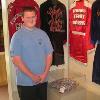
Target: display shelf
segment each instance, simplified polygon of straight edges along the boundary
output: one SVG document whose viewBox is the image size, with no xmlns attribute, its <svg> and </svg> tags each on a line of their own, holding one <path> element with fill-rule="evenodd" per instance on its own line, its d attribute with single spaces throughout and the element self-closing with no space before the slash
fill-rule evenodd
<svg viewBox="0 0 100 100">
<path fill-rule="evenodd" d="M 85 75 L 83 75 L 76 73 L 72 72 L 68 73 L 69 75 L 68 76 L 70 77 L 64 76 L 65 74 L 64 75 L 65 71 L 64 69 L 57 69 L 55 70 L 50 72 L 49 75 L 49 82 L 56 81 L 54 80 L 60 79 L 65 77 L 66 78 L 67 78 L 77 81 L 77 83 L 80 85 L 75 89 L 74 89 L 68 93 L 65 92 L 64 94 L 59 93 L 59 91 L 55 90 L 57 89 L 51 88 L 52 87 L 48 86 L 48 100 L 56 100 L 54 99 L 59 100 L 86 100 L 86 89 L 82 87 L 81 83 L 85 83 L 86 78 Z"/>
<path fill-rule="evenodd" d="M 74 89 L 68 93 L 66 92 L 63 94 L 59 93 L 58 90 L 55 89 L 50 87 L 49 85 L 48 88 L 48 100 L 86 100 L 86 89 L 85 89 L 81 87 L 80 86 L 75 89 Z"/>
</svg>

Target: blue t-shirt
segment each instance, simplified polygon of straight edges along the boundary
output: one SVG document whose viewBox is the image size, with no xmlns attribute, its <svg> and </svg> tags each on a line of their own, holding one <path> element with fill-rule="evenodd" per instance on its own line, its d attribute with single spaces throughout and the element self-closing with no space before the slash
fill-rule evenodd
<svg viewBox="0 0 100 100">
<path fill-rule="evenodd" d="M 27 67 L 35 74 L 40 74 L 44 72 L 45 66 L 45 59 L 47 55 L 53 52 L 53 49 L 50 41 L 48 37 L 45 32 L 40 29 L 39 29 L 35 27 L 31 30 L 27 29 L 29 28 L 23 27 L 17 31 L 14 35 L 11 40 L 10 48 L 10 52 L 11 56 L 20 56 Z M 32 81 L 32 79 L 19 70 L 18 67 L 16 67 L 17 71 L 16 69 L 17 81 L 17 85 L 27 86 L 31 86 L 35 85 L 35 82 Z"/>
</svg>

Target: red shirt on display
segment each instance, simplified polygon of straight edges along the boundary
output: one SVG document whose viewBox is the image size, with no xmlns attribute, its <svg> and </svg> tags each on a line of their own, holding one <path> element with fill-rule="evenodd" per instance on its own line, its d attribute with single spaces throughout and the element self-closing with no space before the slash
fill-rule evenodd
<svg viewBox="0 0 100 100">
<path fill-rule="evenodd" d="M 20 28 L 23 23 L 21 19 L 21 15 L 22 9 L 24 6 L 31 6 L 36 8 L 37 10 L 37 18 L 36 27 L 40 27 L 40 13 L 38 4 L 33 0 L 15 0 L 14 2 L 9 4 L 8 7 L 8 14 L 9 12 L 8 17 L 9 26 L 9 30 L 10 40 L 11 38 L 16 31 Z"/>
<path fill-rule="evenodd" d="M 84 0 L 79 0 L 81 1 L 77 1 L 73 3 L 70 7 L 69 15 L 70 31 L 69 37 L 71 38 L 69 38 L 70 44 L 70 56 L 81 62 L 86 63 L 87 63 L 87 50 L 89 50 L 93 48 L 93 46 L 91 42 L 90 41 L 90 30 L 91 14 L 91 6 L 89 2 Z"/>
</svg>

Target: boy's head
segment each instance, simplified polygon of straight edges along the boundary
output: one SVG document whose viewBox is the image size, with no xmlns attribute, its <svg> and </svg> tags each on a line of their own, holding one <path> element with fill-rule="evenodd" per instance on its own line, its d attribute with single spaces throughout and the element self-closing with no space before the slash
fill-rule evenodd
<svg viewBox="0 0 100 100">
<path fill-rule="evenodd" d="M 22 21 L 24 22 L 24 26 L 29 27 L 27 28 L 32 28 L 36 25 L 37 15 L 37 11 L 35 7 L 31 7 L 30 6 L 26 7 L 23 7 L 22 16 Z"/>
</svg>

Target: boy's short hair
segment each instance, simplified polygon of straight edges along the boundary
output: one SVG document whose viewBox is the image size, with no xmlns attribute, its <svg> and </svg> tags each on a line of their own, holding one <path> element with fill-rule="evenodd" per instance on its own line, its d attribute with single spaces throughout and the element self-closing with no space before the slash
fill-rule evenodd
<svg viewBox="0 0 100 100">
<path fill-rule="evenodd" d="M 24 16 L 24 12 L 30 11 L 31 13 L 32 11 L 35 12 L 37 15 L 37 11 L 36 7 L 26 6 L 22 8 L 22 14 L 21 12 L 22 16 Z"/>
</svg>

